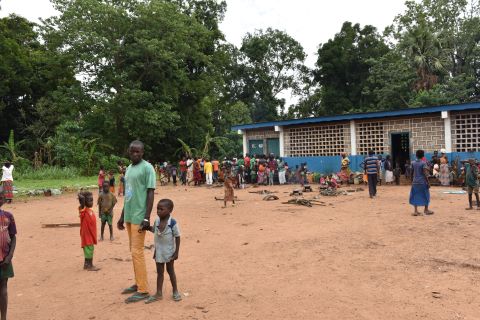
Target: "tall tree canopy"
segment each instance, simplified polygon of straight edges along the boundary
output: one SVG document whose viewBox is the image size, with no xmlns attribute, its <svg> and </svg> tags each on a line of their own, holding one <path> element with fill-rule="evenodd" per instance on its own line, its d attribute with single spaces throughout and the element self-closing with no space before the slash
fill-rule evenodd
<svg viewBox="0 0 480 320">
<path fill-rule="evenodd" d="M 318 52 L 317 67 L 314 71 L 314 80 L 320 87 L 320 91 L 319 98 L 321 102 L 319 106 L 321 110 L 315 110 L 315 114 L 335 114 L 347 112 L 360 111 L 369 109 L 375 102 L 371 96 L 363 94 L 370 71 L 372 61 L 381 57 L 387 53 L 389 49 L 374 27 L 368 25 L 362 28 L 357 24 L 353 24 L 349 22 L 345 22 L 342 27 L 340 32 L 331 40 L 324 44 L 320 45 Z"/>
<path fill-rule="evenodd" d="M 300 43 L 284 32 L 268 28 L 266 31 L 259 30 L 252 34 L 250 32 L 244 37 L 240 51 L 243 55 L 240 56 L 243 72 L 241 76 L 244 84 L 241 99 L 249 105 L 252 111 L 252 117 L 254 121 L 262 121 L 275 120 L 283 109 L 285 105 L 285 101 L 279 97 L 280 94 L 289 90 L 294 93 L 298 93 L 302 86 L 302 82 L 307 70 L 304 64 L 306 56 Z"/>
</svg>

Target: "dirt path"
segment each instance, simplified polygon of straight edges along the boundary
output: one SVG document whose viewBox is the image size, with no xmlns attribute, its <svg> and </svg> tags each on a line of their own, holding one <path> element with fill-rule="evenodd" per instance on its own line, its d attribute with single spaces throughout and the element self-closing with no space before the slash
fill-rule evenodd
<svg viewBox="0 0 480 320">
<path fill-rule="evenodd" d="M 432 208 L 437 214 L 427 217 L 412 217 L 408 199 L 409 187 L 380 187 L 378 199 L 370 200 L 366 191 L 334 198 L 326 197 L 321 199 L 333 205 L 310 208 L 282 204 L 278 201 L 263 202 L 260 195 L 248 193 L 249 189 L 236 192 L 241 201 L 236 208 L 220 209 L 221 202 L 212 200 L 215 195 L 222 196 L 223 189 L 160 187 L 155 201 L 167 196 L 176 202 L 175 216 L 182 230 L 182 245 L 176 269 L 180 291 L 186 295 L 181 303 L 170 301 L 171 289 L 167 275 L 163 301 L 147 306 L 142 303 L 125 305 L 119 292 L 132 282 L 133 270 L 129 256 L 127 234 L 115 229 L 116 240 L 99 243 L 95 250 L 95 263 L 103 269 L 97 273 L 82 271 L 83 261 L 78 228 L 46 229 L 40 227 L 42 223 L 78 222 L 75 195 L 67 195 L 7 205 L 3 208 L 14 213 L 19 231 L 17 250 L 14 260 L 16 277 L 9 283 L 10 319 L 293 319 L 299 317 L 305 319 L 479 319 L 480 285 L 480 212 L 466 213 L 466 195 L 449 195 L 440 193 L 441 188 L 432 189 Z M 150 286 L 153 293 L 156 276 L 151 251 L 146 250 Z M 269 189 L 279 191 L 278 195 L 285 200 L 292 187 L 275 187 Z M 153 237 L 149 233 L 146 245 L 152 243 Z M 117 218 L 121 207 L 114 210 Z"/>
</svg>

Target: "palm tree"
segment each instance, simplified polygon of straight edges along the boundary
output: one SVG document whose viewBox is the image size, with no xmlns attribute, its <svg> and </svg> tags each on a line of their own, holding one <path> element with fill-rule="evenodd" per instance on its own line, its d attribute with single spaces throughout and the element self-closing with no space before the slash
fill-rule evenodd
<svg viewBox="0 0 480 320">
<path fill-rule="evenodd" d="M 445 54 L 440 42 L 436 35 L 429 30 L 424 24 L 419 24 L 407 32 L 400 46 L 404 49 L 408 58 L 410 58 L 414 65 L 419 79 L 417 81 L 415 85 L 416 90 L 430 90 L 438 81 L 438 75 L 445 71 Z"/>
</svg>

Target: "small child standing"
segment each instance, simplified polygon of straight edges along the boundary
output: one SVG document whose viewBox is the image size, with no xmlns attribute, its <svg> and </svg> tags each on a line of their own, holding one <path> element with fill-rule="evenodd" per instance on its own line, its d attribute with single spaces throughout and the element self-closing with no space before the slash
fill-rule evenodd
<svg viewBox="0 0 480 320">
<path fill-rule="evenodd" d="M 110 241 L 114 241 L 113 234 L 113 229 L 112 225 L 113 215 L 113 209 L 117 202 L 117 199 L 113 193 L 109 189 L 109 184 L 106 180 L 103 185 L 103 192 L 99 195 L 97 203 L 99 210 L 99 217 L 101 220 L 101 233 L 100 240 L 103 241 L 104 239 L 104 230 L 107 222 L 109 226 L 110 236 Z"/>
<path fill-rule="evenodd" d="M 113 170 L 110 170 L 108 174 L 109 184 L 110 193 L 115 194 L 115 178 Z M 103 183 L 102 185 L 102 190 L 103 188 Z"/>
<path fill-rule="evenodd" d="M 176 186 L 177 186 L 177 170 L 176 166 L 172 165 L 170 171 L 171 169 L 171 176 L 173 181 L 173 185 Z"/>
<path fill-rule="evenodd" d="M 475 162 L 475 159 L 469 159 L 467 163 L 465 163 L 465 183 L 467 187 L 469 206 L 466 210 L 473 210 L 473 202 L 472 195 L 475 194 L 477 210 L 480 209 L 479 193 L 478 168 Z"/>
<path fill-rule="evenodd" d="M 8 294 L 7 287 L 8 279 L 14 277 L 13 266 L 11 262 L 16 246 L 16 226 L 14 218 L 11 213 L 1 210 L 2 205 L 6 202 L 5 193 L 3 187 L 0 187 L 0 264 L 0 307 L 1 319 L 7 319 Z"/>
<path fill-rule="evenodd" d="M 162 292 L 164 277 L 164 271 L 165 265 L 171 281 L 173 293 L 172 297 L 174 301 L 179 301 L 183 299 L 177 289 L 176 275 L 174 269 L 174 261 L 178 259 L 180 244 L 180 231 L 177 223 L 171 216 L 174 206 L 173 202 L 169 199 L 161 199 L 157 205 L 157 217 L 153 226 L 149 229 L 154 235 L 155 250 L 154 259 L 156 263 L 157 275 L 157 291 L 155 295 L 149 297 L 145 302 L 147 304 L 160 300 L 163 296 Z"/>
<path fill-rule="evenodd" d="M 84 269 L 90 271 L 96 271 L 101 270 L 93 265 L 93 259 L 94 247 L 97 243 L 97 239 L 96 218 L 94 213 L 92 209 L 93 205 L 93 196 L 91 192 L 83 191 L 78 194 L 79 203 L 80 203 L 79 209 L 80 225 L 81 247 L 83 248 L 85 259 L 84 265 Z M 109 182 L 103 181 L 107 183 Z"/>
<path fill-rule="evenodd" d="M 103 166 L 100 166 L 100 169 L 98 175 L 98 182 L 99 192 L 101 192 L 103 183 L 105 180 L 105 175 L 106 177 L 105 171 Z"/>
<path fill-rule="evenodd" d="M 231 176 L 230 172 L 227 171 L 225 174 L 224 181 L 224 204 L 223 208 L 227 208 L 227 202 L 230 201 L 232 202 L 232 206 L 235 206 L 234 185 L 234 177 Z"/>
</svg>

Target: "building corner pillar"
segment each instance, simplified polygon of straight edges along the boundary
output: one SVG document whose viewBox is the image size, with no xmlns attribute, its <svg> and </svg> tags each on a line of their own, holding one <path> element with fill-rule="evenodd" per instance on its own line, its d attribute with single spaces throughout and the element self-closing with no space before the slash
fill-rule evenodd
<svg viewBox="0 0 480 320">
<path fill-rule="evenodd" d="M 276 132 L 279 132 L 279 157 L 283 157 L 285 156 L 284 149 L 284 130 L 283 126 L 275 126 L 275 128 L 274 128 Z"/>
<path fill-rule="evenodd" d="M 247 135 L 245 130 L 238 130 L 238 134 L 241 134 L 243 136 L 243 140 L 242 144 L 243 148 L 243 156 L 245 157 L 248 152 L 248 144 Z"/>
<path fill-rule="evenodd" d="M 451 121 L 450 112 L 448 111 L 442 111 L 441 115 L 444 121 L 444 129 L 445 149 L 447 153 L 451 153 L 452 151 L 452 140 Z"/>
<path fill-rule="evenodd" d="M 354 120 L 351 120 L 350 123 L 350 141 L 351 147 L 350 154 L 353 156 L 357 155 L 357 151 L 356 132 L 356 125 Z"/>
</svg>

